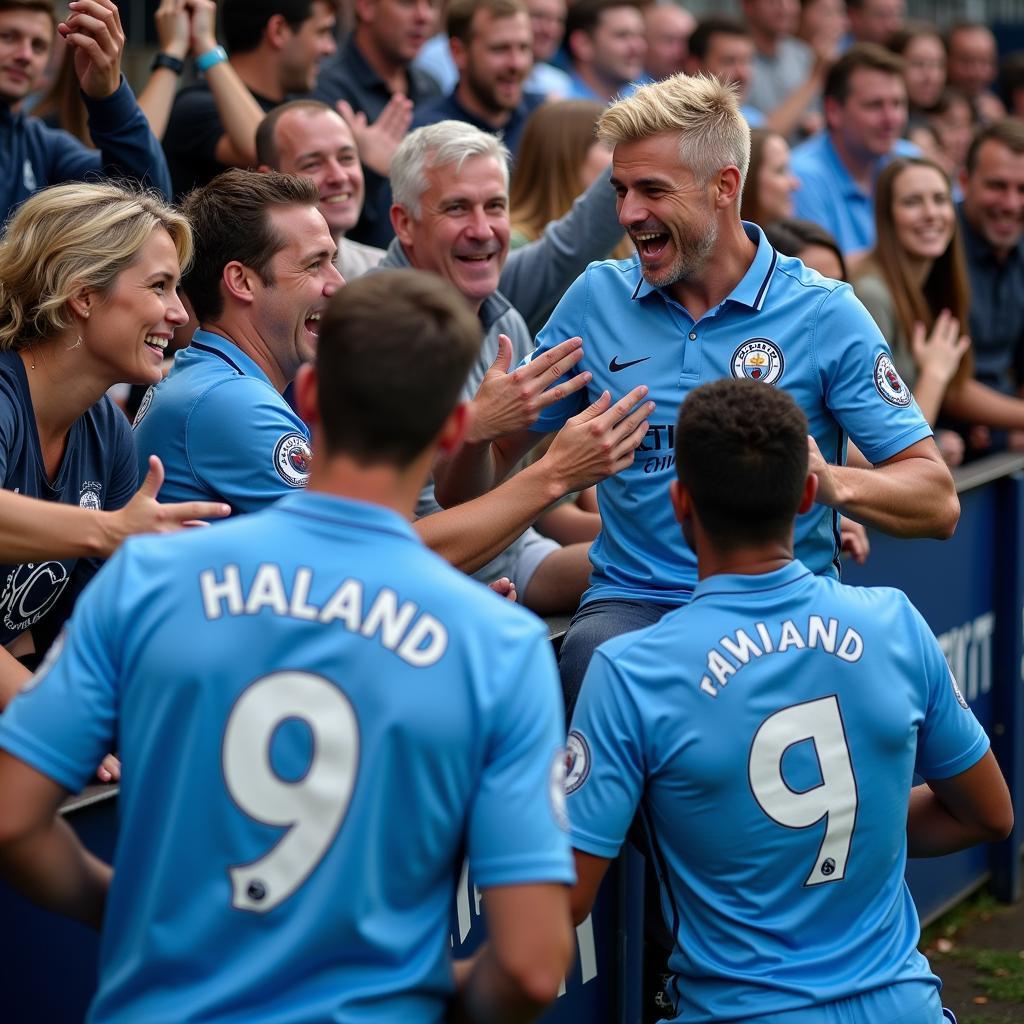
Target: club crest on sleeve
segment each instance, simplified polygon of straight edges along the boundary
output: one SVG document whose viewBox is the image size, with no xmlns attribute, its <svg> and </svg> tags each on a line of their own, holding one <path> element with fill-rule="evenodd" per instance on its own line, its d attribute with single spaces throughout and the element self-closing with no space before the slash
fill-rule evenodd
<svg viewBox="0 0 1024 1024">
<path fill-rule="evenodd" d="M 776 343 L 766 338 L 752 338 L 742 343 L 734 352 L 731 362 L 731 374 L 738 379 L 749 379 L 769 384 L 776 384 L 783 374 L 785 363 L 782 351 Z"/>
<path fill-rule="evenodd" d="M 565 788 L 567 765 L 567 758 L 564 750 L 559 749 L 556 752 L 550 768 L 549 781 L 549 795 L 553 816 L 561 831 L 568 831 L 569 821 L 566 806 L 566 795 Z"/>
<path fill-rule="evenodd" d="M 901 407 L 909 406 L 912 399 L 911 391 L 902 380 L 888 354 L 883 352 L 877 356 L 874 366 L 874 381 L 876 389 L 882 398 L 888 403 L 894 406 Z"/>
<path fill-rule="evenodd" d="M 292 487 L 302 488 L 307 486 L 312 456 L 311 448 L 305 437 L 297 432 L 291 432 L 284 435 L 277 441 L 274 451 L 274 462 L 276 470 L 285 483 Z"/>
<path fill-rule="evenodd" d="M 957 701 L 963 709 L 968 710 L 969 706 L 968 703 L 964 697 L 951 670 L 949 670 L 949 678 Z"/>
<path fill-rule="evenodd" d="M 138 427 L 141 422 L 148 411 L 152 402 L 155 389 L 155 385 L 151 385 L 146 391 L 140 403 L 133 422 L 133 429 Z"/>
<path fill-rule="evenodd" d="M 585 782 L 589 775 L 590 767 L 590 755 L 589 746 L 584 736 L 578 730 L 573 730 L 568 734 L 565 756 L 565 794 L 570 795 L 580 788 Z"/>
</svg>

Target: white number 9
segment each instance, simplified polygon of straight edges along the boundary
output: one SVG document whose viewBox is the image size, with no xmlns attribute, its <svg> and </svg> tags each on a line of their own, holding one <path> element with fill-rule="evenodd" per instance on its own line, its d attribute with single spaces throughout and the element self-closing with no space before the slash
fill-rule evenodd
<svg viewBox="0 0 1024 1024">
<path fill-rule="evenodd" d="M 762 723 L 752 742 L 748 767 L 751 790 L 765 814 L 779 824 L 792 829 L 806 829 L 826 818 L 825 833 L 814 864 L 804 884 L 810 886 L 844 879 L 858 807 L 857 789 L 837 697 L 833 695 L 786 708 L 772 715 Z M 811 740 L 815 748 L 822 780 L 819 785 L 802 792 L 791 790 L 782 776 L 781 760 L 788 748 L 804 740 Z"/>
<path fill-rule="evenodd" d="M 223 772 L 231 798 L 247 815 L 265 824 L 289 829 L 261 859 L 229 868 L 233 891 L 232 906 L 263 914 L 282 903 L 308 878 L 332 842 L 348 809 L 356 778 L 359 756 L 358 722 L 351 704 L 337 686 L 320 676 L 298 671 L 281 671 L 262 677 L 246 689 L 237 702 L 226 724 L 222 750 Z M 297 781 L 284 780 L 274 772 L 270 758 L 270 745 L 277 728 L 290 718 L 302 721 L 313 733 L 313 755 L 306 775 Z"/>
</svg>

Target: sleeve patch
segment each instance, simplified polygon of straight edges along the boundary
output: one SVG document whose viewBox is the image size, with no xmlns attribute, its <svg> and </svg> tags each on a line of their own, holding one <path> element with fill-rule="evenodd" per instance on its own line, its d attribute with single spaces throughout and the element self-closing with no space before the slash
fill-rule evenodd
<svg viewBox="0 0 1024 1024">
<path fill-rule="evenodd" d="M 312 456 L 310 445 L 306 438 L 298 432 L 289 432 L 281 437 L 277 442 L 274 449 L 274 465 L 281 479 L 288 485 L 295 488 L 303 488 L 307 486 Z"/>
<path fill-rule="evenodd" d="M 888 354 L 882 351 L 877 357 L 874 364 L 874 381 L 875 387 L 881 397 L 889 404 L 900 408 L 909 406 L 912 400 L 912 394 L 910 390 L 902 380 Z"/>
<path fill-rule="evenodd" d="M 589 775 L 591 762 L 591 757 L 588 743 L 582 733 L 577 730 L 572 730 L 568 735 L 565 759 L 566 770 L 565 781 L 565 794 L 570 795 L 580 788 L 586 781 Z"/>
</svg>

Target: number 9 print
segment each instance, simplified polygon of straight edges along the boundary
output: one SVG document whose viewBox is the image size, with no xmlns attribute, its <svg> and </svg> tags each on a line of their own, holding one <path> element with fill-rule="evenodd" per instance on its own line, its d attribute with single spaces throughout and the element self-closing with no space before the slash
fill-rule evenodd
<svg viewBox="0 0 1024 1024">
<path fill-rule="evenodd" d="M 359 727 L 353 706 L 337 686 L 321 676 L 299 671 L 280 671 L 257 680 L 242 693 L 226 723 L 222 749 L 223 771 L 229 794 L 242 811 L 260 823 L 289 829 L 274 846 L 259 859 L 229 868 L 235 908 L 264 914 L 286 900 L 305 882 L 327 852 L 347 813 L 356 781 L 359 758 Z M 274 773 L 269 749 L 277 728 L 289 719 L 300 719 L 313 734 L 313 756 L 306 775 L 297 781 L 287 781 Z"/>
<path fill-rule="evenodd" d="M 833 695 L 786 708 L 772 715 L 761 724 L 751 744 L 748 766 L 750 787 L 760 807 L 769 818 L 788 829 L 807 829 L 826 819 L 825 833 L 813 865 L 804 883 L 808 886 L 844 879 L 858 808 L 858 797 L 856 783 L 837 697 Z M 802 792 L 791 790 L 782 775 L 782 757 L 791 746 L 810 739 L 815 748 L 822 780 L 818 786 Z"/>
</svg>

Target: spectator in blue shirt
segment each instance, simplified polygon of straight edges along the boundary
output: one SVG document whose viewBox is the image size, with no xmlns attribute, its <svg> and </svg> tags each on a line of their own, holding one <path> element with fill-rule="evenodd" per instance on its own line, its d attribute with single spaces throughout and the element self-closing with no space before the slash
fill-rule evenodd
<svg viewBox="0 0 1024 1024">
<path fill-rule="evenodd" d="M 917 155 L 917 148 L 901 139 L 907 120 L 907 98 L 901 58 L 874 44 L 857 44 L 829 69 L 824 91 L 826 131 L 802 143 L 793 151 L 792 168 L 802 185 L 795 198 L 797 216 L 823 225 L 838 241 L 847 257 L 867 251 L 874 243 L 874 190 L 876 177 L 887 162 L 896 155 Z"/>
<path fill-rule="evenodd" d="M 541 94 L 524 92 L 524 84 L 533 62 L 529 14 L 521 0 L 454 0 L 448 7 L 446 24 L 452 56 L 459 73 L 458 83 L 451 93 L 420 108 L 414 116 L 413 128 L 448 120 L 462 120 L 490 133 L 500 135 L 510 153 L 515 154 L 523 128 L 529 116 L 546 98 Z"/>
<path fill-rule="evenodd" d="M 5 218 L 11 210 L 38 189 L 69 180 L 81 180 L 90 174 L 111 173 L 133 178 L 170 195 L 170 181 L 162 151 L 120 70 L 125 39 L 116 5 L 110 0 L 81 0 L 67 19 L 56 28 L 75 53 L 75 69 L 88 113 L 88 127 L 96 149 L 89 149 L 67 132 L 50 128 L 37 118 L 18 112 L 19 105 L 34 91 L 47 64 L 53 42 L 56 23 L 53 0 L 0 0 L 0 217 Z"/>
</svg>

